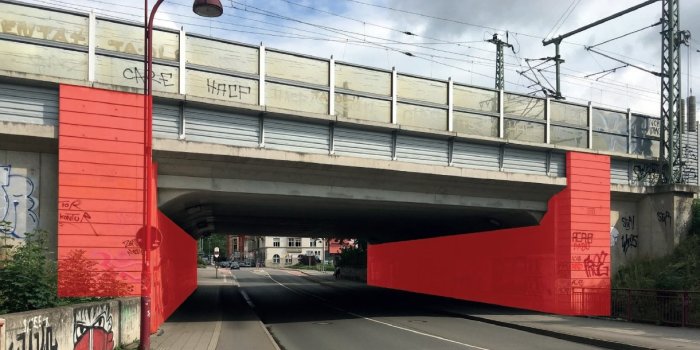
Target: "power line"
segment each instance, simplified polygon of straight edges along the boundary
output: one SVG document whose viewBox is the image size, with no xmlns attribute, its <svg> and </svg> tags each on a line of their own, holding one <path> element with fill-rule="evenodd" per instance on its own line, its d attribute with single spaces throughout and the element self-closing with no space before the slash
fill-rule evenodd
<svg viewBox="0 0 700 350">
<path fill-rule="evenodd" d="M 572 0 L 572 1 L 565 11 L 555 23 L 548 33 L 545 37 L 546 38 L 547 38 L 560 28 L 569 16 L 578 5 L 580 1 L 581 0 Z"/>
<path fill-rule="evenodd" d="M 619 39 L 639 32 L 646 29 L 652 28 L 661 24 L 660 20 L 659 22 L 653 24 L 633 31 L 627 33 L 607 40 L 597 44 L 592 45 L 587 47 L 587 50 L 610 42 Z"/>
</svg>

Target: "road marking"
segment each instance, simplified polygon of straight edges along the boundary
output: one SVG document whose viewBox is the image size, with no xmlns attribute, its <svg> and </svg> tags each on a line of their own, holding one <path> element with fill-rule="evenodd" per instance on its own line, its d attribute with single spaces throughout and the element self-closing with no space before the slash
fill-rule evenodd
<svg viewBox="0 0 700 350">
<path fill-rule="evenodd" d="M 331 304 L 328 300 L 324 298 L 311 293 L 295 290 L 281 283 L 268 274 L 268 276 L 272 281 L 286 289 L 296 294 L 301 294 L 309 296 L 322 301 L 326 306 L 338 311 L 346 313 L 352 316 L 383 325 L 408 332 L 427 337 L 458 345 L 474 349 L 483 350 L 489 350 L 489 349 L 465 343 L 454 340 L 431 334 L 407 328 L 364 316 L 341 308 Z"/>
<path fill-rule="evenodd" d="M 252 308 L 255 308 L 255 306 L 251 299 L 250 299 L 248 295 L 245 291 L 246 290 L 240 289 L 240 292 L 248 305 Z"/>
<path fill-rule="evenodd" d="M 233 280 L 232 282 L 234 286 L 241 287 L 240 283 L 238 281 L 236 276 L 232 274 L 232 278 Z"/>
<path fill-rule="evenodd" d="M 222 321 L 220 320 L 216 322 L 215 328 L 210 341 L 209 343 L 208 350 L 215 350 L 218 344 L 218 342 L 221 330 Z"/>
</svg>

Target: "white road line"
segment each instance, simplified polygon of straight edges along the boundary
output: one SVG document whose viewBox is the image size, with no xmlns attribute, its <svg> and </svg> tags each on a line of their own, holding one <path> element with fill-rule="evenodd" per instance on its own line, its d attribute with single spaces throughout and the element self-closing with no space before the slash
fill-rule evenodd
<svg viewBox="0 0 700 350">
<path fill-rule="evenodd" d="M 232 274 L 233 281 L 232 282 L 234 286 L 241 287 L 235 275 Z"/>
<path fill-rule="evenodd" d="M 248 295 L 245 291 L 246 290 L 240 289 L 240 292 L 244 298 L 246 302 L 251 308 L 255 308 L 255 306 L 251 299 L 250 299 Z"/>
<path fill-rule="evenodd" d="M 483 350 L 489 350 L 489 349 L 465 343 L 454 340 L 431 334 L 411 329 L 385 322 L 345 310 L 332 304 L 326 299 L 307 292 L 297 291 L 281 283 L 268 274 L 268 276 L 272 281 L 286 289 L 287 289 L 296 294 L 303 294 L 322 301 L 327 306 L 338 311 L 343 312 L 355 317 L 380 324 L 397 329 L 416 334 L 462 346 L 474 349 Z"/>
</svg>

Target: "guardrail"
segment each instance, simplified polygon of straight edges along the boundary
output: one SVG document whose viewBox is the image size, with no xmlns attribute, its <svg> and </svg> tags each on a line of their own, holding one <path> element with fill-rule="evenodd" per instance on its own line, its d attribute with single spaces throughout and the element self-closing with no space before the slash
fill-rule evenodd
<svg viewBox="0 0 700 350">
<path fill-rule="evenodd" d="M 611 289 L 611 316 L 631 321 L 645 322 L 668 325 L 700 327 L 700 291 L 649 290 L 637 289 Z"/>
</svg>

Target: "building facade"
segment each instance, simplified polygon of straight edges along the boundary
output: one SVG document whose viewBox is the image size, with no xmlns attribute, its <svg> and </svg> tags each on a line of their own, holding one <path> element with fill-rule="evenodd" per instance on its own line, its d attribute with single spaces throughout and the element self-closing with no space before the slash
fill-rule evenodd
<svg viewBox="0 0 700 350">
<path fill-rule="evenodd" d="M 312 255 L 316 257 L 316 261 L 324 260 L 328 256 L 327 251 L 324 247 L 326 240 L 321 238 L 287 237 L 259 236 L 254 239 L 255 246 L 252 252 L 256 263 L 266 267 L 285 266 L 290 266 L 299 263 L 299 255 Z"/>
</svg>

